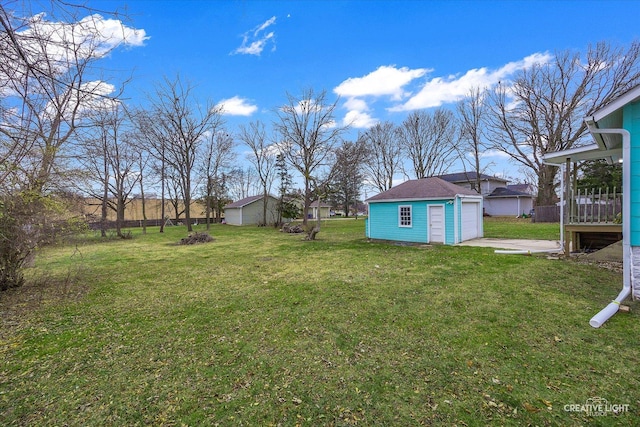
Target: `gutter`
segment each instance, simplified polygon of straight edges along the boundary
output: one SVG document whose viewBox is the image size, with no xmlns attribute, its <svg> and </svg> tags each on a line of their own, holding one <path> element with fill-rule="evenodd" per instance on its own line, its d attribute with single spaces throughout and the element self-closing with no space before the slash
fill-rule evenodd
<svg viewBox="0 0 640 427">
<path fill-rule="evenodd" d="M 624 129 L 598 129 L 593 116 L 585 121 L 591 134 L 618 134 L 622 136 L 622 156 L 623 162 L 622 166 L 623 178 L 623 210 L 622 214 L 623 220 L 622 228 L 623 240 L 623 287 L 617 297 L 603 309 L 592 318 L 589 323 L 592 327 L 598 328 L 619 311 L 620 303 L 631 294 L 631 267 L 630 232 L 631 194 L 630 153 L 630 134 L 628 130 Z"/>
</svg>

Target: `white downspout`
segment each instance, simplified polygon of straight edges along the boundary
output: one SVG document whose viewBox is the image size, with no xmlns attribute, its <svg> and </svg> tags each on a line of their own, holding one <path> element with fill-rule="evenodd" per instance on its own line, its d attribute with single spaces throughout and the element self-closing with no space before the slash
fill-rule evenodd
<svg viewBox="0 0 640 427">
<path fill-rule="evenodd" d="M 598 129 L 592 128 L 593 120 L 591 123 L 587 123 L 592 134 L 620 134 L 622 137 L 622 153 L 623 163 L 622 167 L 623 177 L 623 210 L 622 214 L 623 222 L 622 226 L 623 242 L 623 287 L 618 296 L 610 303 L 590 320 L 589 324 L 594 328 L 598 328 L 603 324 L 617 312 L 621 302 L 631 294 L 631 274 L 630 263 L 631 259 L 630 242 L 630 215 L 631 209 L 630 204 L 631 194 L 630 153 L 630 133 L 625 129 Z"/>
</svg>

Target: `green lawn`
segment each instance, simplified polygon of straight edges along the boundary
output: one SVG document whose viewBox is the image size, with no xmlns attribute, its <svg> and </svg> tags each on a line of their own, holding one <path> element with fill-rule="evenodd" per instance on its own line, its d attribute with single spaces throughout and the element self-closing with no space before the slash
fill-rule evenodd
<svg viewBox="0 0 640 427">
<path fill-rule="evenodd" d="M 600 267 L 537 256 L 497 255 L 489 248 L 409 246 L 368 242 L 364 237 L 364 220 L 338 220 L 325 222 L 318 241 L 311 242 L 269 228 L 214 226 L 214 243 L 192 246 L 176 245 L 186 234 L 185 227 L 171 227 L 163 234 L 133 230 L 133 240 L 100 242 L 93 237 L 42 252 L 29 276 L 42 283 L 1 294 L 0 425 L 114 425 L 246 425 L 336 425 L 479 425 L 638 425 L 640 414 L 638 346 L 640 319 L 636 312 L 616 315 L 600 329 L 592 329 L 587 321 L 620 292 L 621 274 Z M 552 230 L 540 231 L 537 223 L 502 226 L 488 221 L 484 227 L 488 237 L 551 236 Z M 596 417 L 585 413 L 565 411 L 566 405 L 582 405 L 598 396 L 615 405 L 629 405 L 629 412 Z"/>
<path fill-rule="evenodd" d="M 530 218 L 500 217 L 484 217 L 484 237 L 491 238 L 535 239 L 548 240 L 560 240 L 560 225 L 557 223 L 533 223 Z"/>
</svg>

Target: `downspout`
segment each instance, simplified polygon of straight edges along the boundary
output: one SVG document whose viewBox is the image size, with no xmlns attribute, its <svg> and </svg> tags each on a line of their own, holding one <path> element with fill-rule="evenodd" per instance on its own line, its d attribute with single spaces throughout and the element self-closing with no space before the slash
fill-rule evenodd
<svg viewBox="0 0 640 427">
<path fill-rule="evenodd" d="M 462 206 L 461 203 L 461 199 L 460 195 L 456 194 L 453 199 L 453 203 L 454 233 L 454 240 L 453 245 L 457 244 L 461 242 L 461 234 L 460 229 L 463 225 L 458 221 L 462 221 L 461 216 L 458 212 L 458 205 L 460 205 L 460 211 Z M 445 243 L 446 241 L 446 235 L 445 237 Z M 446 219 L 446 213 L 445 216 Z M 446 211 L 446 206 L 445 209 Z"/>
<path fill-rule="evenodd" d="M 592 117 L 587 123 L 589 129 L 592 134 L 619 134 L 622 136 L 623 180 L 623 210 L 622 214 L 623 220 L 622 228 L 623 240 L 623 287 L 618 296 L 603 309 L 592 318 L 589 323 L 592 327 L 597 328 L 601 326 L 618 311 L 621 302 L 631 294 L 631 287 L 630 264 L 631 257 L 630 244 L 630 223 L 631 177 L 629 164 L 630 160 L 630 133 L 625 129 L 598 129 L 593 127 L 594 121 Z"/>
</svg>

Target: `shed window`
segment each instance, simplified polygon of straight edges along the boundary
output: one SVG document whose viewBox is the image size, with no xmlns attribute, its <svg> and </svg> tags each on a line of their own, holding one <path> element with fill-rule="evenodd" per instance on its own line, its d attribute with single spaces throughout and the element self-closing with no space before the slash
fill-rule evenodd
<svg viewBox="0 0 640 427">
<path fill-rule="evenodd" d="M 402 227 L 411 227 L 412 225 L 412 210 L 410 205 L 406 206 L 399 206 L 399 226 Z"/>
</svg>

